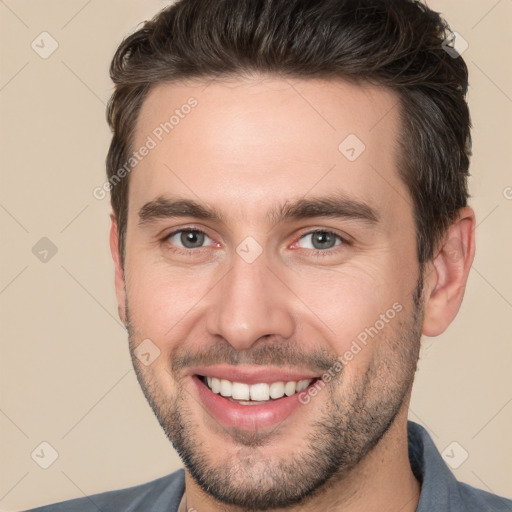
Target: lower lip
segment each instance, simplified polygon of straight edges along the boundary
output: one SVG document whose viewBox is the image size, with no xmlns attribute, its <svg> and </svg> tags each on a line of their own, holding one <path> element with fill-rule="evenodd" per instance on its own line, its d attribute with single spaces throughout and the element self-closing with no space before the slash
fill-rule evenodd
<svg viewBox="0 0 512 512">
<path fill-rule="evenodd" d="M 191 377 L 197 388 L 199 396 L 209 413 L 222 425 L 226 428 L 233 428 L 244 430 L 255 431 L 275 427 L 284 421 L 296 410 L 302 405 L 299 399 L 299 393 L 289 396 L 263 403 L 260 405 L 242 405 L 227 399 L 218 394 L 212 392 L 197 376 Z"/>
</svg>

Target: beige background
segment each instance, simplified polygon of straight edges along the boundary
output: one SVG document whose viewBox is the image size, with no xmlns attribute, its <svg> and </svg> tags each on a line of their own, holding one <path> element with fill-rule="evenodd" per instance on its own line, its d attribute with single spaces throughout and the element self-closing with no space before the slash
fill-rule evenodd
<svg viewBox="0 0 512 512">
<path fill-rule="evenodd" d="M 121 39 L 166 3 L 162 1 L 108 0 L 0 0 L 0 107 L 2 183 L 0 201 L 2 236 L 0 295 L 2 337 L 0 416 L 1 441 L 0 510 L 15 510 L 144 482 L 174 470 L 181 465 L 141 393 L 129 359 L 125 332 L 117 318 L 112 267 L 107 243 L 109 203 L 93 198 L 92 189 L 104 182 L 104 161 L 110 137 L 104 118 L 105 104 L 112 90 L 107 71 L 111 57 Z M 504 495 L 512 496 L 512 390 L 510 369 L 512 352 L 512 235 L 512 174 L 510 166 L 512 123 L 512 78 L 510 67 L 512 0 L 431 0 L 430 6 L 445 13 L 451 25 L 470 45 L 464 54 L 471 71 L 470 105 L 475 128 L 471 189 L 479 223 L 477 230 L 478 251 L 460 316 L 443 336 L 425 341 L 409 417 L 427 427 L 440 450 L 448 449 L 452 464 L 461 461 L 466 450 L 470 456 L 454 472 L 459 479 Z M 48 31 L 60 46 L 48 59 L 42 59 L 30 46 L 42 31 Z M 58 452 L 58 459 L 47 469 L 42 469 L 30 455 L 45 440 Z M 43 237 L 50 239 L 58 251 L 42 263 L 31 249 Z"/>
</svg>

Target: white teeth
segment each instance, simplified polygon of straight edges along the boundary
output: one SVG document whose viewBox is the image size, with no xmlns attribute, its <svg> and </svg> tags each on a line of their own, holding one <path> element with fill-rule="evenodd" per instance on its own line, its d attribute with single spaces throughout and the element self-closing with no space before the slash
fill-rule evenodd
<svg viewBox="0 0 512 512">
<path fill-rule="evenodd" d="M 251 385 L 237 382 L 232 382 L 225 379 L 220 379 L 213 377 L 206 377 L 207 386 L 215 393 L 220 394 L 225 397 L 231 397 L 236 400 L 249 401 L 267 401 L 271 398 L 278 399 L 284 396 L 289 396 L 302 391 L 308 387 L 313 379 L 306 379 L 298 381 L 276 382 L 270 384 L 264 383 L 259 383 Z"/>
<path fill-rule="evenodd" d="M 232 382 L 232 397 L 237 400 L 249 400 L 250 398 L 250 386 L 246 384 L 236 382 Z"/>
<path fill-rule="evenodd" d="M 288 396 L 295 394 L 296 390 L 296 382 L 292 381 L 288 382 L 287 382 L 285 386 L 285 394 Z"/>
<path fill-rule="evenodd" d="M 283 397 L 285 393 L 285 383 L 283 382 L 275 382 L 270 385 L 270 396 L 271 398 L 276 399 Z"/>
<path fill-rule="evenodd" d="M 311 382 L 311 380 L 307 379 L 306 380 L 302 380 L 298 382 L 296 388 L 296 392 L 298 392 L 302 391 L 308 387 Z"/>
<path fill-rule="evenodd" d="M 265 383 L 261 383 L 250 386 L 250 394 L 251 400 L 260 401 L 265 401 L 269 400 L 270 396 L 269 385 Z"/>
<path fill-rule="evenodd" d="M 216 378 L 212 378 L 211 381 L 211 388 L 214 393 L 219 394 L 220 392 L 220 380 Z"/>
<path fill-rule="evenodd" d="M 225 397 L 231 397 L 232 395 L 232 384 L 229 380 L 222 379 L 220 382 L 220 394 Z"/>
</svg>

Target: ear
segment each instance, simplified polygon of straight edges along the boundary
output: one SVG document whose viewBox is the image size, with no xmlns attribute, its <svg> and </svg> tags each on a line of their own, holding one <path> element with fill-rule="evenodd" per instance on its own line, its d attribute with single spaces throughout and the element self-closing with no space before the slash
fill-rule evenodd
<svg viewBox="0 0 512 512">
<path fill-rule="evenodd" d="M 475 251 L 475 214 L 471 208 L 467 207 L 460 210 L 457 220 L 451 224 L 444 238 L 438 253 L 425 269 L 428 274 L 425 280 L 425 296 L 423 334 L 427 336 L 437 336 L 446 330 L 457 314 L 461 305 L 469 272 L 472 265 Z"/>
<path fill-rule="evenodd" d="M 119 236 L 117 220 L 113 214 L 111 216 L 110 243 L 111 253 L 113 258 L 115 270 L 115 287 L 118 306 L 118 315 L 125 326 L 127 325 L 126 312 L 126 297 L 124 272 L 119 244 Z"/>
</svg>

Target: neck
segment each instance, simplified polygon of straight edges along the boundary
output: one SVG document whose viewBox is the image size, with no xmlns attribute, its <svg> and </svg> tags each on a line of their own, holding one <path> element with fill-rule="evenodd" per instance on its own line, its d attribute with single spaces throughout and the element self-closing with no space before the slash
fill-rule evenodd
<svg viewBox="0 0 512 512">
<path fill-rule="evenodd" d="M 409 462 L 407 436 L 407 404 L 404 404 L 391 427 L 379 442 L 362 461 L 347 474 L 332 479 L 305 502 L 286 508 L 286 512 L 297 512 L 303 510 L 306 505 L 309 512 L 395 512 L 415 512 L 419 499 L 420 485 L 413 474 Z M 241 512 L 246 509 L 224 505 L 202 491 L 186 470 L 186 511 L 209 512 Z M 284 509 L 272 509 L 272 512 L 285 512 Z"/>
</svg>

